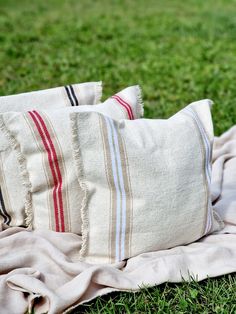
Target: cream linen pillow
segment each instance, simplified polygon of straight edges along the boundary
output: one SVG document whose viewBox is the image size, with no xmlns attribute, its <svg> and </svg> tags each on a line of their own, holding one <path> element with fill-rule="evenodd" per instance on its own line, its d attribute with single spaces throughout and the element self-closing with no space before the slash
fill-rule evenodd
<svg viewBox="0 0 236 314">
<path fill-rule="evenodd" d="M 212 209 L 210 198 L 211 160 L 213 137 L 213 130 L 210 109 L 211 100 L 204 100 L 191 104 L 167 120 L 155 120 L 141 119 L 133 121 L 124 120 L 116 121 L 97 113 L 80 113 L 71 115 L 74 153 L 77 164 L 78 181 L 84 193 L 82 208 L 82 246 L 80 254 L 80 259 L 90 263 L 114 263 L 145 252 L 166 249 L 192 242 L 211 232 L 218 230 L 223 226 L 220 219 Z"/>
<path fill-rule="evenodd" d="M 32 108 L 43 109 L 48 109 L 52 108 L 54 109 L 69 106 L 77 106 L 87 104 L 96 104 L 100 102 L 102 93 L 102 82 L 88 82 L 84 83 L 81 83 L 70 85 L 41 90 L 23 93 L 14 95 L 2 96 L 0 98 L 0 112 L 17 111 L 15 112 L 32 110 Z"/>
<path fill-rule="evenodd" d="M 21 112 L 36 109 L 44 110 L 52 108 L 54 109 L 71 106 L 76 106 L 88 104 L 96 104 L 100 102 L 102 91 L 102 86 L 101 82 L 89 82 L 87 83 L 75 84 L 62 87 L 58 87 L 45 90 L 36 91 L 14 95 L 0 97 L 0 113 L 11 111 Z M 22 199 L 23 192 L 17 160 L 16 153 L 11 148 L 5 136 L 0 129 L 0 223 L 3 222 L 11 226 L 26 226 L 25 219 L 23 197 Z"/>
<path fill-rule="evenodd" d="M 25 113 L 6 113 L 2 115 L 0 120 L 1 128 L 18 156 L 18 163 L 21 170 L 21 177 L 23 184 L 24 192 L 21 196 L 24 203 L 27 215 L 27 225 L 33 224 L 33 228 L 48 229 L 63 232 L 73 232 L 81 235 L 81 222 L 80 207 L 83 195 L 77 180 L 75 168 L 73 164 L 73 156 L 70 129 L 70 113 L 74 112 L 89 111 L 96 111 L 110 116 L 115 119 L 120 119 L 139 118 L 142 112 L 142 107 L 139 87 L 135 86 L 125 89 L 107 100 L 102 104 L 90 106 L 72 107 L 64 109 L 39 111 L 35 110 Z M 90 131 L 86 126 L 86 131 Z"/>
</svg>

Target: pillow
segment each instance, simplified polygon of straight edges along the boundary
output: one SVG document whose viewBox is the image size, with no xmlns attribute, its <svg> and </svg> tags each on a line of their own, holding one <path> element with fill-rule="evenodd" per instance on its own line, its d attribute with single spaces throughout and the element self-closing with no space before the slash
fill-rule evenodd
<svg viewBox="0 0 236 314">
<path fill-rule="evenodd" d="M 35 109 L 39 109 L 43 110 L 53 108 L 53 109 L 71 106 L 75 106 L 89 104 L 97 104 L 100 100 L 102 92 L 102 86 L 101 82 L 91 82 L 87 83 L 83 83 L 54 88 L 15 95 L 0 97 L 0 113 L 11 111 L 15 111 L 20 112 Z M 3 222 L 11 226 L 25 226 L 24 205 L 22 195 L 23 192 L 18 168 L 16 159 L 17 159 L 15 152 L 11 150 L 8 142 L 0 130 L 0 222 Z"/>
<path fill-rule="evenodd" d="M 212 101 L 203 100 L 191 104 L 167 120 L 155 120 L 141 119 L 133 121 L 122 120 L 116 121 L 97 113 L 76 113 L 71 114 L 73 141 L 73 150 L 77 165 L 77 173 L 80 186 L 84 194 L 81 208 L 82 224 L 82 247 L 80 253 L 80 259 L 90 263 L 115 263 L 145 252 L 166 249 L 192 242 L 211 232 L 222 228 L 222 222 L 212 208 L 210 198 L 211 160 L 213 137 L 213 130 L 211 116 L 209 107 Z"/>
<path fill-rule="evenodd" d="M 98 105 L 75 107 L 53 110 L 35 110 L 25 113 L 6 113 L 1 116 L 0 120 L 1 128 L 18 157 L 17 160 L 20 170 L 21 180 L 23 184 L 24 193 L 21 196 L 24 203 L 27 216 L 27 226 L 31 225 L 37 229 L 48 229 L 61 232 L 70 232 L 81 234 L 81 223 L 80 206 L 83 195 L 78 183 L 73 162 L 72 144 L 70 134 L 70 113 L 84 111 L 96 111 L 106 114 L 115 119 L 120 119 L 139 118 L 142 112 L 142 106 L 140 98 L 140 89 L 136 85 L 125 89 L 107 100 L 103 103 Z"/>
<path fill-rule="evenodd" d="M 3 96 L 0 97 L 0 112 L 15 111 L 27 111 L 33 108 L 42 109 L 59 108 L 67 106 L 77 106 L 87 104 L 96 104 L 100 102 L 102 91 L 102 82 L 85 82 L 87 83 L 82 83 L 47 89 L 43 90 L 35 91 L 13 95 Z"/>
</svg>

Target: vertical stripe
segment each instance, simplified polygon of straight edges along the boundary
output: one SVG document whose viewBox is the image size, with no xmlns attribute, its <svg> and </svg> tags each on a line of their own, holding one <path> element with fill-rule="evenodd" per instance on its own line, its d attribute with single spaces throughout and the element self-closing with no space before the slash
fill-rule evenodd
<svg viewBox="0 0 236 314">
<path fill-rule="evenodd" d="M 119 96 L 117 95 L 113 95 L 111 98 L 115 99 L 118 103 L 126 109 L 128 116 L 130 120 L 134 120 L 134 116 L 132 111 L 132 107 L 125 101 Z"/>
<path fill-rule="evenodd" d="M 115 253 L 116 226 L 116 198 L 117 198 L 115 185 L 114 183 L 112 170 L 111 165 L 112 164 L 111 160 L 111 156 L 109 148 L 108 137 L 107 129 L 105 119 L 103 116 L 99 116 L 99 119 L 103 144 L 104 156 L 104 165 L 107 178 L 107 181 L 110 192 L 110 209 L 109 230 L 109 243 L 108 248 L 110 263 L 111 263 L 115 262 L 115 258 L 116 252 Z"/>
<path fill-rule="evenodd" d="M 64 212 L 62 196 L 62 178 L 61 173 L 58 162 L 58 159 L 55 148 L 45 123 L 41 115 L 36 111 L 32 111 L 34 112 L 29 112 L 30 115 L 35 124 L 36 127 L 40 135 L 42 142 L 47 153 L 49 165 L 51 170 L 52 175 L 54 184 L 53 191 L 53 198 L 55 215 L 55 219 L 56 231 L 64 232 L 65 230 L 64 216 Z"/>
<path fill-rule="evenodd" d="M 79 106 L 79 104 L 78 100 L 76 96 L 72 85 L 69 85 L 69 86 L 71 93 L 72 96 L 74 100 L 75 106 Z"/>
<path fill-rule="evenodd" d="M 58 205 L 56 192 L 57 183 L 58 185 L 55 170 L 53 164 L 53 159 L 52 154 L 50 150 L 44 134 L 39 123 L 36 118 L 32 112 L 28 112 L 31 117 L 38 131 L 42 141 L 45 149 L 47 153 L 49 165 L 50 167 L 54 183 L 53 192 L 53 199 L 55 215 L 55 221 L 56 231 L 60 231 L 59 221 L 58 214 Z"/>
<path fill-rule="evenodd" d="M 212 226 L 212 220 L 213 220 L 211 208 L 210 193 L 211 173 L 211 146 L 208 137 L 204 128 L 198 116 L 194 111 L 193 109 L 189 108 L 185 108 L 183 111 L 187 113 L 195 122 L 199 130 L 201 137 L 202 138 L 205 150 L 205 172 L 207 183 L 208 190 L 207 193 L 207 216 L 205 229 L 204 234 L 207 234 L 210 230 Z"/>
<path fill-rule="evenodd" d="M 44 145 L 43 145 L 41 137 L 36 127 L 34 122 L 30 116 L 28 112 L 27 114 L 24 114 L 24 119 L 28 126 L 35 141 L 35 143 L 42 158 L 42 166 L 43 168 L 46 181 L 45 187 L 48 192 L 47 203 L 47 211 L 49 218 L 49 224 L 48 226 L 50 230 L 56 230 L 55 221 L 54 205 L 53 196 L 53 190 L 54 182 L 48 160 L 48 154 L 45 149 Z"/>
<path fill-rule="evenodd" d="M 121 162 L 123 166 L 122 168 L 124 181 L 124 186 L 126 193 L 126 223 L 124 244 L 125 248 L 125 258 L 131 256 L 131 249 L 130 244 L 131 246 L 132 228 L 132 194 L 130 178 L 129 173 L 129 163 L 124 141 L 120 133 L 118 133 L 119 144 L 121 156 Z"/>
<path fill-rule="evenodd" d="M 118 136 L 117 131 L 114 125 L 114 121 L 111 119 L 109 119 L 112 128 L 114 139 L 115 152 L 117 161 L 117 165 L 119 182 L 119 187 L 121 191 L 122 208 L 121 229 L 121 237 L 120 235 L 121 249 L 120 247 L 121 254 L 120 259 L 122 260 L 124 259 L 125 251 L 124 247 L 125 243 L 125 239 L 126 221 L 126 195 L 124 185 L 123 175 L 120 154 L 119 146 L 118 141 Z"/>
<path fill-rule="evenodd" d="M 58 181 L 57 187 L 57 191 L 59 200 L 60 219 L 61 227 L 61 231 L 63 232 L 65 231 L 64 216 L 64 212 L 62 194 L 62 177 L 58 161 L 58 157 L 53 143 L 51 137 L 44 121 L 42 117 L 37 111 L 33 111 L 39 120 L 42 126 L 49 144 L 53 156 L 53 160 L 55 167 L 56 172 Z"/>
<path fill-rule="evenodd" d="M 71 96 L 69 88 L 66 86 L 65 85 L 65 89 L 70 102 L 73 107 L 74 105 L 74 103 L 72 99 L 72 96 Z"/>
<path fill-rule="evenodd" d="M 70 209 L 69 203 L 68 190 L 68 186 L 67 182 L 68 182 L 66 171 L 66 167 L 64 157 L 64 152 L 61 147 L 59 139 L 57 137 L 57 133 L 50 118 L 46 114 L 41 112 L 41 115 L 48 130 L 53 142 L 55 149 L 57 157 L 57 160 L 59 167 L 63 184 L 62 185 L 61 191 L 63 204 L 64 214 L 64 219 L 65 231 L 68 231 L 67 232 L 71 230 L 71 222 L 69 217 L 70 215 L 69 207 Z"/>
<path fill-rule="evenodd" d="M 107 126 L 108 138 L 109 146 L 111 154 L 112 167 L 114 183 L 115 185 L 117 197 L 116 202 L 116 261 L 120 261 L 120 235 L 121 215 L 121 193 L 119 188 L 118 177 L 115 154 L 113 143 L 113 136 L 111 127 L 110 122 L 108 117 L 105 117 L 106 124 Z"/>
<path fill-rule="evenodd" d="M 194 111 L 190 109 L 189 112 L 191 113 L 195 120 L 197 124 L 203 139 L 206 150 L 206 170 L 208 185 L 208 190 L 210 190 L 211 176 L 211 159 L 210 161 L 211 155 L 211 150 L 209 140 L 207 135 L 206 134 L 205 130 L 202 125 L 198 117 Z M 209 232 L 212 226 L 212 212 L 210 206 L 211 206 L 211 202 L 208 194 L 208 216 L 205 233 Z"/>
<path fill-rule="evenodd" d="M 109 251 L 110 261 L 120 261 L 129 256 L 130 246 L 130 235 L 131 229 L 130 220 L 132 212 L 132 196 L 127 163 L 128 162 L 126 154 L 123 140 L 115 122 L 110 118 L 100 115 L 99 120 L 103 143 L 104 155 L 105 170 L 109 188 L 110 190 L 110 207 L 109 230 Z"/>
</svg>

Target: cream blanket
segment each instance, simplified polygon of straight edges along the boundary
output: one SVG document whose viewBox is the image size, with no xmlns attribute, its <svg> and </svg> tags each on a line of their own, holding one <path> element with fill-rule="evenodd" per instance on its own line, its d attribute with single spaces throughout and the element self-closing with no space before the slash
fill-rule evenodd
<svg viewBox="0 0 236 314">
<path fill-rule="evenodd" d="M 216 209 L 222 216 L 226 223 L 224 230 L 219 233 L 205 237 L 199 241 L 186 246 L 177 247 L 169 250 L 143 254 L 130 259 L 125 263 L 120 263 L 113 266 L 94 266 L 76 261 L 81 243 L 81 238 L 75 234 L 38 231 L 31 231 L 21 228 L 8 228 L 2 227 L 0 234 L 0 303 L 1 313 L 10 314 L 24 313 L 34 307 L 36 313 L 61 313 L 72 307 L 90 300 L 96 297 L 116 290 L 123 291 L 136 291 L 143 285 L 153 286 L 167 281 L 172 282 L 178 282 L 189 279 L 189 274 L 199 281 L 208 277 L 214 277 L 236 271 L 236 126 L 215 140 L 213 159 L 212 201 Z"/>
</svg>

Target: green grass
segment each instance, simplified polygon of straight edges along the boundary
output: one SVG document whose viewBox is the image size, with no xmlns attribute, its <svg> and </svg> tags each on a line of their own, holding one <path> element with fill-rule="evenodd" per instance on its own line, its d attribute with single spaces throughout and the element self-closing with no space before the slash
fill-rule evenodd
<svg viewBox="0 0 236 314">
<path fill-rule="evenodd" d="M 236 293 L 235 289 L 236 285 L 236 276 L 229 275 L 216 279 L 208 279 L 200 283 L 194 282 L 194 281 L 190 283 L 186 282 L 179 284 L 164 284 L 158 287 L 143 289 L 137 293 L 115 293 L 98 299 L 94 301 L 79 307 L 73 314 L 82 313 L 91 313 L 95 314 L 102 313 L 127 313 L 131 314 L 146 313 L 157 313 L 161 314 L 166 313 L 197 313 L 197 314 L 201 313 L 236 314 L 236 306 L 235 302 L 236 298 Z"/>
<path fill-rule="evenodd" d="M 129 85 L 138 83 L 142 86 L 145 103 L 145 117 L 167 117 L 174 113 L 189 102 L 204 98 L 210 98 L 214 100 L 213 116 L 216 135 L 220 134 L 236 122 L 236 0 L 193 0 L 183 1 L 171 0 L 132 1 L 52 0 L 42 1 L 18 0 L 0 0 L 0 94 L 4 95 L 37 89 L 41 89 L 81 81 L 104 80 L 104 98 Z M 209 279 L 201 283 L 165 284 L 155 288 L 146 289 L 137 294 L 118 293 L 98 299 L 76 310 L 88 313 L 236 313 L 235 303 L 236 275 L 213 279 Z"/>
</svg>

